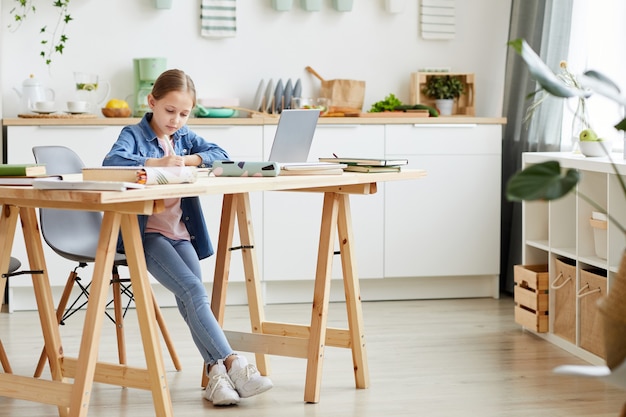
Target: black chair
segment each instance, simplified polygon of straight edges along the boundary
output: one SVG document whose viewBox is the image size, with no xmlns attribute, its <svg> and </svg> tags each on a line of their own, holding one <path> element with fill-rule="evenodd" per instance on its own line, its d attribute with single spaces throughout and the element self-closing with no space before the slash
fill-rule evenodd
<svg viewBox="0 0 626 417">
<path fill-rule="evenodd" d="M 50 209 L 40 209 L 40 228 L 45 241 L 59 256 L 79 263 L 70 273 L 57 308 L 57 320 L 61 323 L 87 304 L 90 283 L 86 284 L 78 274 L 78 270 L 95 261 L 102 218 L 102 212 Z M 119 278 L 118 266 L 126 266 L 126 259 L 124 254 L 116 254 L 112 274 L 111 284 L 113 291 L 113 298 L 106 306 L 113 304 L 114 317 L 105 313 L 116 325 L 119 364 L 126 364 L 126 354 L 123 321 L 127 310 L 134 300 L 129 278 Z M 40 146 L 32 148 L 36 163 L 46 164 L 46 172 L 51 175 L 59 175 L 81 173 L 84 165 L 79 156 L 69 148 L 61 146 Z M 152 293 L 158 323 L 171 357 L 177 370 L 182 368 L 159 307 Z M 42 373 L 46 358 L 45 350 L 43 350 L 34 377 L 39 377 Z M 67 307 L 74 285 L 81 291 L 71 304 Z M 122 295 L 127 296 L 127 302 L 123 306 Z"/>
</svg>

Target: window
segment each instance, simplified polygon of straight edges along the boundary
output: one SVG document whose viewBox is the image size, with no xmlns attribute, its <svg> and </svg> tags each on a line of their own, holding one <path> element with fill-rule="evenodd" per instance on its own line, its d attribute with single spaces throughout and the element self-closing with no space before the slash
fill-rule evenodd
<svg viewBox="0 0 626 417">
<path fill-rule="evenodd" d="M 626 94 L 626 55 L 624 51 L 624 44 L 626 40 L 626 26 L 623 21 L 626 16 L 626 3 L 622 0 L 574 0 L 574 4 L 570 42 L 570 48 L 567 61 L 571 71 L 576 74 L 592 69 L 599 71 L 613 80 L 622 89 L 622 94 Z M 588 99 L 588 113 L 591 126 L 602 138 L 613 139 L 613 146 L 615 150 L 623 150 L 623 134 L 612 127 L 624 117 L 624 109 L 615 102 L 600 96 L 593 96 Z M 565 100 L 563 120 L 563 138 L 561 146 L 561 150 L 572 150 L 572 145 L 571 137 L 573 116 L 577 103 L 575 99 Z"/>
</svg>

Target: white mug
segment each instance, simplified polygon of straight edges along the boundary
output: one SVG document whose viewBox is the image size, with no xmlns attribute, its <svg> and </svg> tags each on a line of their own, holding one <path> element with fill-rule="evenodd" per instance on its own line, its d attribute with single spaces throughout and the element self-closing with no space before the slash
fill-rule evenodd
<svg viewBox="0 0 626 417">
<path fill-rule="evenodd" d="M 90 103 L 87 101 L 68 101 L 67 104 L 67 108 L 70 113 L 83 113 L 89 111 L 90 107 Z"/>
<path fill-rule="evenodd" d="M 34 103 L 33 103 L 30 109 L 38 112 L 54 112 L 55 110 L 55 102 L 53 101 L 38 101 Z"/>
</svg>

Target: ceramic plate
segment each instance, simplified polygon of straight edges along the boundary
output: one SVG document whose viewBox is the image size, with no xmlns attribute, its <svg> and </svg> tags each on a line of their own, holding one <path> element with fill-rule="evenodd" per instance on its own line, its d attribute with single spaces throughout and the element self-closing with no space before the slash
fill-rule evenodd
<svg viewBox="0 0 626 417">
<path fill-rule="evenodd" d="M 267 112 L 270 113 L 272 112 L 273 99 L 274 89 L 274 84 L 272 79 L 271 78 L 268 82 L 265 94 L 265 107 Z"/>
<path fill-rule="evenodd" d="M 89 113 L 88 111 L 78 112 L 74 112 L 67 110 L 64 112 L 70 114 L 74 115 L 85 114 Z"/>
<path fill-rule="evenodd" d="M 293 85 L 291 79 L 289 79 L 286 84 L 285 87 L 283 96 L 284 98 L 284 109 L 290 109 L 291 107 L 291 102 L 293 94 Z"/>
<path fill-rule="evenodd" d="M 51 114 L 56 112 L 56 110 L 50 111 L 41 111 L 33 110 L 32 109 L 33 113 L 45 115 L 47 114 Z"/>
<path fill-rule="evenodd" d="M 265 80 L 261 79 L 257 89 L 252 109 L 259 111 L 263 111 L 264 109 L 262 108 L 264 96 L 265 88 Z"/>
<path fill-rule="evenodd" d="M 302 88 L 301 81 L 302 80 L 298 79 L 295 84 L 293 91 L 292 97 L 302 97 Z"/>
<path fill-rule="evenodd" d="M 279 79 L 277 83 L 276 88 L 274 95 L 275 99 L 275 113 L 279 113 L 282 111 L 283 101 L 283 93 L 284 89 L 283 85 L 282 80 Z"/>
</svg>

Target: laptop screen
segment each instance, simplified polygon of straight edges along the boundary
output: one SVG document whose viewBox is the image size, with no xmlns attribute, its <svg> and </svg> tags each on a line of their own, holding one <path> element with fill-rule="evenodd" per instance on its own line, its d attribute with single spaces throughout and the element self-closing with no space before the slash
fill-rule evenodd
<svg viewBox="0 0 626 417">
<path fill-rule="evenodd" d="M 316 127 L 320 112 L 318 110 L 304 109 L 295 109 L 291 110 L 283 110 L 281 113 L 269 158 L 269 161 L 276 162 L 306 162 L 308 157 Z"/>
</svg>

